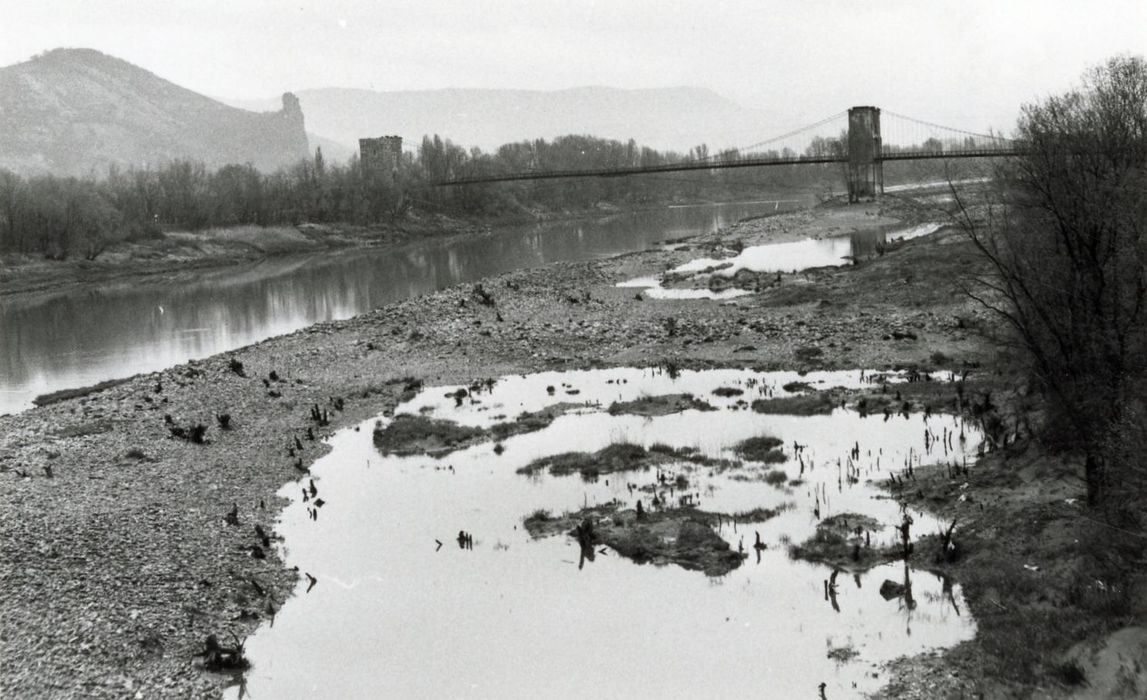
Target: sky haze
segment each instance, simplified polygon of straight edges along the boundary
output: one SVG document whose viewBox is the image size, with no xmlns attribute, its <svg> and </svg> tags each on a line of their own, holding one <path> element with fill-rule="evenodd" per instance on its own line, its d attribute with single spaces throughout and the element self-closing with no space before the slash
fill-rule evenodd
<svg viewBox="0 0 1147 700">
<path fill-rule="evenodd" d="M 10 65 L 57 46 L 94 48 L 142 66 L 171 81 L 204 94 L 237 99 L 263 98 L 291 90 L 332 86 L 388 90 L 414 90 L 452 87 L 554 89 L 591 85 L 636 88 L 687 85 L 705 87 L 766 114 L 761 136 L 782 132 L 858 104 L 870 104 L 967 130 L 1012 130 L 1020 104 L 1070 88 L 1086 68 L 1117 54 L 1147 51 L 1147 2 L 1140 0 L 1065 1 L 1051 0 L 930 2 L 760 1 L 627 0 L 616 2 L 509 0 L 490 2 L 319 0 L 196 0 L 187 4 L 153 0 L 43 0 L 6 7 L 0 33 L 0 65 Z"/>
</svg>

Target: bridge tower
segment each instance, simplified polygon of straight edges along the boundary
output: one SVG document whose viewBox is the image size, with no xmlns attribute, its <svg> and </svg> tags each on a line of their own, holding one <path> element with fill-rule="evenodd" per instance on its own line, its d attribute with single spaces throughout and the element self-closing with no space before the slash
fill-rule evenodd
<svg viewBox="0 0 1147 700">
<path fill-rule="evenodd" d="M 880 109 L 872 106 L 859 106 L 848 109 L 848 146 L 847 183 L 850 203 L 874 199 L 883 193 L 882 148 L 880 125 Z"/>
</svg>

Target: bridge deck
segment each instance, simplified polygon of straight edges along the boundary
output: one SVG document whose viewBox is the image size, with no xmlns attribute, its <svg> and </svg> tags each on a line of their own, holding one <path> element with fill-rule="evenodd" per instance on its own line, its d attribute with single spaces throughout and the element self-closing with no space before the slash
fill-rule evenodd
<svg viewBox="0 0 1147 700">
<path fill-rule="evenodd" d="M 774 158 L 744 158 L 733 161 L 688 161 L 652 166 L 575 170 L 530 171 L 459 178 L 433 183 L 438 186 L 464 185 L 516 181 L 589 177 L 615 177 L 644 174 L 754 167 L 843 163 L 848 161 L 848 155 L 837 156 Z M 946 151 L 903 151 L 883 153 L 881 157 L 883 161 L 966 158 L 981 158 L 1010 157 L 1020 155 L 1024 152 L 1017 148 L 1001 149 L 975 149 Z"/>
</svg>

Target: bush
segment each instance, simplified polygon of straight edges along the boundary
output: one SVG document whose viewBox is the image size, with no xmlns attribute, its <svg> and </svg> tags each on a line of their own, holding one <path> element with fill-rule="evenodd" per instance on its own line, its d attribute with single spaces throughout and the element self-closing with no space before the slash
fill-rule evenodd
<svg viewBox="0 0 1147 700">
<path fill-rule="evenodd" d="M 760 436 L 747 439 L 736 445 L 734 452 L 745 459 L 767 463 L 778 463 L 786 461 L 786 457 L 780 448 L 783 443 L 780 439 L 770 436 Z"/>
</svg>

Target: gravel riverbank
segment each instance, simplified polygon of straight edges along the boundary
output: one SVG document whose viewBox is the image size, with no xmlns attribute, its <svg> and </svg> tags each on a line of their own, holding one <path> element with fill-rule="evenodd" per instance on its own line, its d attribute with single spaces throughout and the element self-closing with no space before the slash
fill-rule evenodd
<svg viewBox="0 0 1147 700">
<path fill-rule="evenodd" d="M 988 362 L 992 353 L 971 330 L 984 316 L 956 288 L 957 273 L 975 264 L 971 249 L 957 234 L 943 231 L 852 266 L 785 275 L 772 288 L 725 302 L 644 299 L 634 288 L 616 288 L 615 283 L 662 271 L 741 241 L 749 244 L 883 227 L 895 222 L 872 206 L 802 212 L 746 222 L 711 236 L 684 242 L 685 250 L 655 250 L 589 263 L 563 264 L 506 274 L 482 282 L 480 292 L 469 284 L 384 307 L 347 321 L 324 323 L 223 355 L 141 376 L 95 394 L 66 400 L 0 420 L 0 588 L 0 695 L 7 697 L 215 697 L 230 678 L 197 668 L 207 635 L 241 639 L 268 618 L 264 593 L 281 604 L 302 572 L 289 571 L 255 533 L 255 524 L 270 532 L 280 505 L 273 495 L 324 451 L 322 436 L 388 410 L 417 379 L 429 386 L 549 369 L 653 364 L 669 359 L 681 366 L 748 366 L 766 369 L 881 368 L 908 365 L 957 370 L 967 363 Z M 203 445 L 172 435 L 200 424 L 206 426 Z"/>
</svg>

